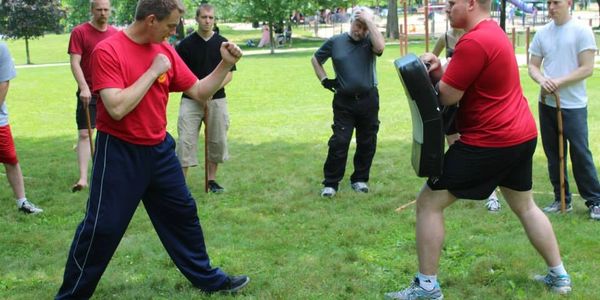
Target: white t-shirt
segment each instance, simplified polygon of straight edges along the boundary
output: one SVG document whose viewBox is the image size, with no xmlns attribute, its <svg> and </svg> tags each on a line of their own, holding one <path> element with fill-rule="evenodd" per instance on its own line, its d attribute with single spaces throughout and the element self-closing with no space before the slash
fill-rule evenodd
<svg viewBox="0 0 600 300">
<path fill-rule="evenodd" d="M 14 66 L 12 58 L 5 43 L 0 42 L 0 82 L 4 82 L 10 80 L 16 76 L 16 72 Z M 4 101 L 0 108 L 0 126 L 4 126 L 8 125 L 8 110 Z"/>
<path fill-rule="evenodd" d="M 576 20 L 572 19 L 565 24 L 558 26 L 552 21 L 541 28 L 535 35 L 529 49 L 530 55 L 541 57 L 544 75 L 550 78 L 556 78 L 569 74 L 579 67 L 578 54 L 584 51 L 589 50 L 596 51 L 597 49 L 593 32 L 589 27 L 579 23 Z M 588 99 L 585 86 L 585 79 L 570 85 L 559 88 L 559 92 L 561 103 L 561 108 L 573 109 L 578 108 L 583 108 L 587 106 Z M 545 100 L 547 105 L 556 107 L 555 99 L 551 96 L 547 96 Z"/>
</svg>

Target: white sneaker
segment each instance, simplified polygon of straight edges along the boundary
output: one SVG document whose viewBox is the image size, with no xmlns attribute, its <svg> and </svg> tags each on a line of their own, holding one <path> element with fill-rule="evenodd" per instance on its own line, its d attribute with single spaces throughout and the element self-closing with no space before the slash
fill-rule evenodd
<svg viewBox="0 0 600 300">
<path fill-rule="evenodd" d="M 489 212 L 496 212 L 500 211 L 501 207 L 501 205 L 498 199 L 493 197 L 490 197 L 487 201 L 485 206 Z"/>
<path fill-rule="evenodd" d="M 321 192 L 321 197 L 330 198 L 334 197 L 336 193 L 336 190 L 334 188 L 330 187 L 324 187 Z"/>
<path fill-rule="evenodd" d="M 43 210 L 37 207 L 32 203 L 27 200 L 25 200 L 18 209 L 23 212 L 27 214 L 37 214 L 43 212 Z"/>
<path fill-rule="evenodd" d="M 365 182 L 355 182 L 351 184 L 352 189 L 356 192 L 363 193 L 367 193 L 369 192 L 369 188 Z"/>
</svg>

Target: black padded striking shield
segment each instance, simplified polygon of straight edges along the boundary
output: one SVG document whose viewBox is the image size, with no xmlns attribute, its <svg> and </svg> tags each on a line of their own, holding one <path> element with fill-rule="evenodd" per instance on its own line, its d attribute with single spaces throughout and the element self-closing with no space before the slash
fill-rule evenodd
<svg viewBox="0 0 600 300">
<path fill-rule="evenodd" d="M 413 141 L 411 161 L 416 174 L 421 177 L 437 176 L 441 175 L 442 171 L 444 150 L 444 128 L 441 108 L 438 103 L 438 95 L 431 83 L 428 73 L 425 66 L 417 56 L 413 54 L 409 54 L 401 58 L 395 60 L 394 64 L 397 70 L 405 91 L 409 105 L 411 113 L 413 132 Z"/>
</svg>

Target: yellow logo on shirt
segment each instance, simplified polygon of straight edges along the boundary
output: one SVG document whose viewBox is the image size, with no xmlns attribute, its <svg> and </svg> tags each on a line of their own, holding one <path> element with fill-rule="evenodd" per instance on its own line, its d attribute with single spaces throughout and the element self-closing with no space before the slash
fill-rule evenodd
<svg viewBox="0 0 600 300">
<path fill-rule="evenodd" d="M 167 74 L 165 73 L 161 74 L 158 78 L 158 82 L 160 83 L 164 83 L 165 82 L 167 78 Z"/>
</svg>

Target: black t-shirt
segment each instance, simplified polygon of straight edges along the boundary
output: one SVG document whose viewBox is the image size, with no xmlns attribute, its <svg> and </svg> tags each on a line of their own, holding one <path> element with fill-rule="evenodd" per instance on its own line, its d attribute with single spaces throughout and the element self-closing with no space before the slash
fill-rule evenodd
<svg viewBox="0 0 600 300">
<path fill-rule="evenodd" d="M 377 54 L 373 53 L 370 38 L 368 37 L 359 41 L 354 41 L 347 32 L 334 36 L 329 39 L 313 54 L 319 63 L 324 64 L 331 57 L 337 80 L 340 86 L 338 91 L 342 93 L 363 93 L 377 86 L 376 71 L 376 60 Z"/>
<path fill-rule="evenodd" d="M 200 79 L 201 79 L 209 75 L 218 65 L 222 59 L 220 52 L 221 43 L 228 40 L 216 33 L 206 42 L 197 32 L 193 32 L 185 38 L 176 46 L 176 50 L 182 59 L 194 74 Z M 213 96 L 213 98 L 217 99 L 226 97 L 224 87 L 216 92 Z M 230 71 L 235 71 L 236 69 L 235 64 Z M 183 97 L 192 98 L 184 94 Z"/>
</svg>

